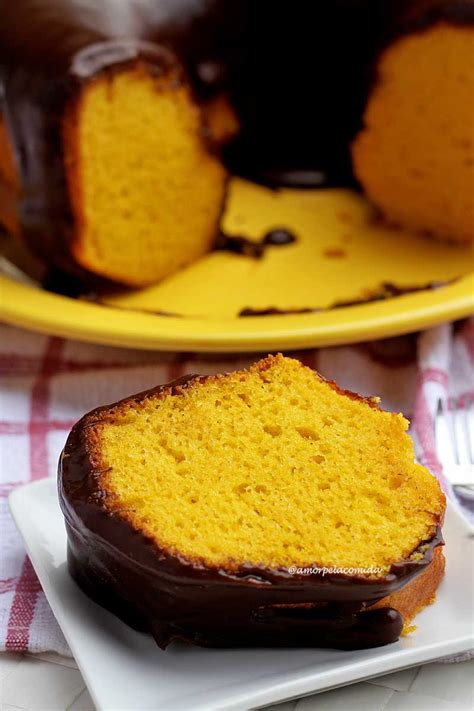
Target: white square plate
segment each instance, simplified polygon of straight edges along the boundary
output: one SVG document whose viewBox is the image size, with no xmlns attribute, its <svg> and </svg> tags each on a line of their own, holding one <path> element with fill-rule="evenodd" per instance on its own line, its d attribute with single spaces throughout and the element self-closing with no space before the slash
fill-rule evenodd
<svg viewBox="0 0 474 711">
<path fill-rule="evenodd" d="M 452 506 L 448 508 L 444 533 L 446 541 L 447 574 L 439 590 L 437 602 L 423 611 L 416 619 L 417 631 L 394 644 L 372 650 L 344 651 L 317 649 L 271 649 L 209 650 L 175 643 L 166 651 L 160 651 L 151 637 L 134 631 L 85 596 L 68 575 L 66 564 L 66 536 L 53 479 L 46 479 L 17 489 L 10 496 L 10 507 L 46 596 L 70 646 L 97 708 L 103 711 L 166 709 L 181 710 L 250 709 L 347 684 L 433 660 L 446 655 L 461 653 L 473 647 L 472 621 L 473 617 L 473 542 L 465 522 Z"/>
</svg>

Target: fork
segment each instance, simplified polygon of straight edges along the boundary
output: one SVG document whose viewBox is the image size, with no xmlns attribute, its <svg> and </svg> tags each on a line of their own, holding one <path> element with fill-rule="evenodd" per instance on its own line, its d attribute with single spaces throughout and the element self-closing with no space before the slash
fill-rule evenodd
<svg viewBox="0 0 474 711">
<path fill-rule="evenodd" d="M 437 454 L 445 472 L 447 478 L 456 492 L 474 500 L 474 397 L 470 395 L 463 398 L 452 399 L 448 401 L 438 400 L 435 420 L 434 424 Z"/>
</svg>

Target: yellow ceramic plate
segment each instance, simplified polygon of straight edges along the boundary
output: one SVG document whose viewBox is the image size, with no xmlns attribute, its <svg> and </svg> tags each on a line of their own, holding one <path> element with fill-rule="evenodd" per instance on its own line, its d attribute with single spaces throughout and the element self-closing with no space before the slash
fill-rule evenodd
<svg viewBox="0 0 474 711">
<path fill-rule="evenodd" d="M 437 323 L 466 316 L 474 310 L 474 276 L 472 272 L 472 253 L 469 248 L 445 244 L 384 226 L 376 221 L 364 198 L 348 190 L 291 190 L 271 191 L 240 180 L 233 180 L 222 226 L 228 234 L 243 234 L 258 241 L 268 229 L 285 226 L 297 235 L 297 241 L 290 245 L 268 248 L 261 260 L 220 251 L 215 252 L 158 285 L 144 290 L 100 295 L 101 303 L 93 303 L 52 294 L 4 275 L 0 277 L 0 316 L 7 322 L 43 332 L 101 343 L 149 349 L 211 351 L 250 351 L 287 349 L 344 343 L 379 338 L 412 331 Z M 333 308 L 335 304 L 363 299 L 387 283 L 403 289 L 447 281 L 451 283 L 436 289 L 426 289 L 383 300 Z M 237 316 L 244 308 L 285 310 L 316 309 L 310 313 L 258 316 Z"/>
</svg>

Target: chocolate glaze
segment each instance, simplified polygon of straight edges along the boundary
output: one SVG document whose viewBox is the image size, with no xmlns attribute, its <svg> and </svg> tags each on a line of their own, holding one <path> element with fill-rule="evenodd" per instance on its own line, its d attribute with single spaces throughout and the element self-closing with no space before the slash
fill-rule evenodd
<svg viewBox="0 0 474 711">
<path fill-rule="evenodd" d="M 278 247 L 287 245 L 297 241 L 296 235 L 286 228 L 279 227 L 269 231 L 258 241 L 252 240 L 242 235 L 229 235 L 221 231 L 214 246 L 215 251 L 228 251 L 232 253 L 259 259 L 263 256 L 267 248 L 271 246 Z"/>
<path fill-rule="evenodd" d="M 50 267 L 47 270 L 41 282 L 41 287 L 45 290 L 62 296 L 66 296 L 70 298 L 80 298 L 87 290 L 82 279 L 55 267 Z"/>
<path fill-rule="evenodd" d="M 290 315 L 297 314 L 318 313 L 323 309 L 309 307 L 281 309 L 277 307 L 256 308 L 250 307 L 245 307 L 239 311 L 238 316 L 241 317 L 269 316 L 276 315 Z"/>
<path fill-rule="evenodd" d="M 248 317 L 272 315 L 282 315 L 314 313 L 364 304 L 377 301 L 381 301 L 395 297 L 427 290 L 435 290 L 452 283 L 456 280 L 450 280 L 446 281 L 441 281 L 431 282 L 425 285 L 399 286 L 389 282 L 384 282 L 376 289 L 370 292 L 366 296 L 351 300 L 334 302 L 333 304 L 325 308 L 317 307 L 305 307 L 290 309 L 281 309 L 277 307 L 258 308 L 248 307 L 243 308 L 238 314 L 239 317 Z"/>
<path fill-rule="evenodd" d="M 372 291 L 365 297 L 348 301 L 341 301 L 335 302 L 331 308 L 339 308 L 356 305 L 373 301 L 381 301 L 395 297 L 417 292 L 431 290 L 436 290 L 454 282 L 455 278 L 450 280 L 442 280 L 430 282 L 426 284 L 416 285 L 400 286 L 390 282 L 382 282 L 379 287 Z"/>
<path fill-rule="evenodd" d="M 411 33 L 421 31 L 437 23 L 442 22 L 460 26 L 474 25 L 474 3 L 470 0 L 392 0 L 387 5 L 387 14 L 384 24 L 384 30 L 381 34 L 379 45 L 384 46 L 399 37 Z"/>
<path fill-rule="evenodd" d="M 371 605 L 398 590 L 424 571 L 432 560 L 435 548 L 442 544 L 440 526 L 431 539 L 419 545 L 419 560 L 407 559 L 396 562 L 382 579 L 372 579 L 334 574 L 323 576 L 291 575 L 287 569 L 272 569 L 249 563 L 240 566 L 231 562 L 225 567 L 210 567 L 203 560 L 186 558 L 164 548 L 134 528 L 113 506 L 112 496 L 101 488 L 101 463 L 88 435 L 95 424 L 112 417 L 109 407 L 101 407 L 91 412 L 76 424 L 69 436 L 59 464 L 58 481 L 60 502 L 66 521 L 68 540 L 68 564 L 71 575 L 90 597 L 138 630 L 150 632 L 163 650 L 175 638 L 203 646 L 224 647 L 251 646 L 322 646 L 350 649 L 372 647 L 390 643 L 399 638 L 403 623 L 400 613 L 392 608 L 369 609 Z M 139 403 L 149 398 L 178 397 L 196 381 L 204 382 L 209 376 L 186 376 L 117 403 L 116 408 L 130 402 Z M 375 401 L 337 389 L 343 394 L 366 401 L 372 408 L 377 406 Z"/>
<path fill-rule="evenodd" d="M 265 246 L 262 241 L 254 241 L 242 235 L 229 235 L 220 230 L 220 232 L 214 246 L 214 251 L 225 251 L 244 256 L 246 256 L 258 259 L 262 257 L 265 250 Z"/>
</svg>

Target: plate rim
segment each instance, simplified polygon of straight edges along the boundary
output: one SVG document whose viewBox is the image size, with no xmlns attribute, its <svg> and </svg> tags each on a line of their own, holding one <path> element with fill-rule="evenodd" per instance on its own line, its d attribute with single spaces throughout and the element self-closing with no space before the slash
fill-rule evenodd
<svg viewBox="0 0 474 711">
<path fill-rule="evenodd" d="M 437 290 L 425 290 L 390 298 L 386 300 L 312 313 L 225 319 L 178 318 L 91 303 L 51 293 L 0 274 L 0 319 L 9 324 L 38 332 L 97 344 L 151 350 L 172 351 L 217 352 L 228 353 L 284 350 L 346 344 L 389 337 L 423 329 L 436 324 L 469 316 L 474 312 L 474 271 Z"/>
<path fill-rule="evenodd" d="M 324 673 L 329 682 L 316 688 L 310 687 L 315 675 L 314 668 L 302 677 L 281 683 L 289 693 L 278 693 L 279 685 L 274 685 L 271 690 L 265 689 L 255 692 L 238 691 L 226 705 L 206 704 L 202 698 L 203 692 L 193 693 L 193 705 L 188 708 L 196 709 L 236 711 L 243 708 L 256 708 L 263 705 L 276 703 L 326 691 L 366 680 L 387 673 L 391 673 L 436 660 L 444 656 L 466 652 L 472 648 L 473 638 L 467 635 L 443 642 L 438 642 L 422 649 L 407 649 L 394 651 L 377 660 L 367 659 L 335 666 Z M 49 604 L 68 643 L 98 711 L 107 711 L 95 694 L 94 684 L 90 680 L 87 665 L 83 663 L 81 652 L 76 653 L 76 645 L 74 640 L 70 638 L 67 622 L 64 618 L 65 607 L 56 600 L 54 585 L 50 584 L 46 568 L 35 554 L 35 548 L 30 545 L 29 537 L 22 523 L 21 502 L 26 490 L 43 488 L 56 491 L 56 477 L 46 477 L 40 480 L 20 485 L 9 494 L 8 502 L 11 513 Z M 449 513 L 465 531 L 469 538 L 472 538 L 465 520 L 453 504 L 448 500 Z M 367 666 L 372 667 L 379 664 L 379 670 L 368 672 Z M 401 664 L 389 665 L 399 655 Z M 251 702 L 252 706 L 243 706 Z M 339 681 L 334 680 L 339 677 Z"/>
</svg>

